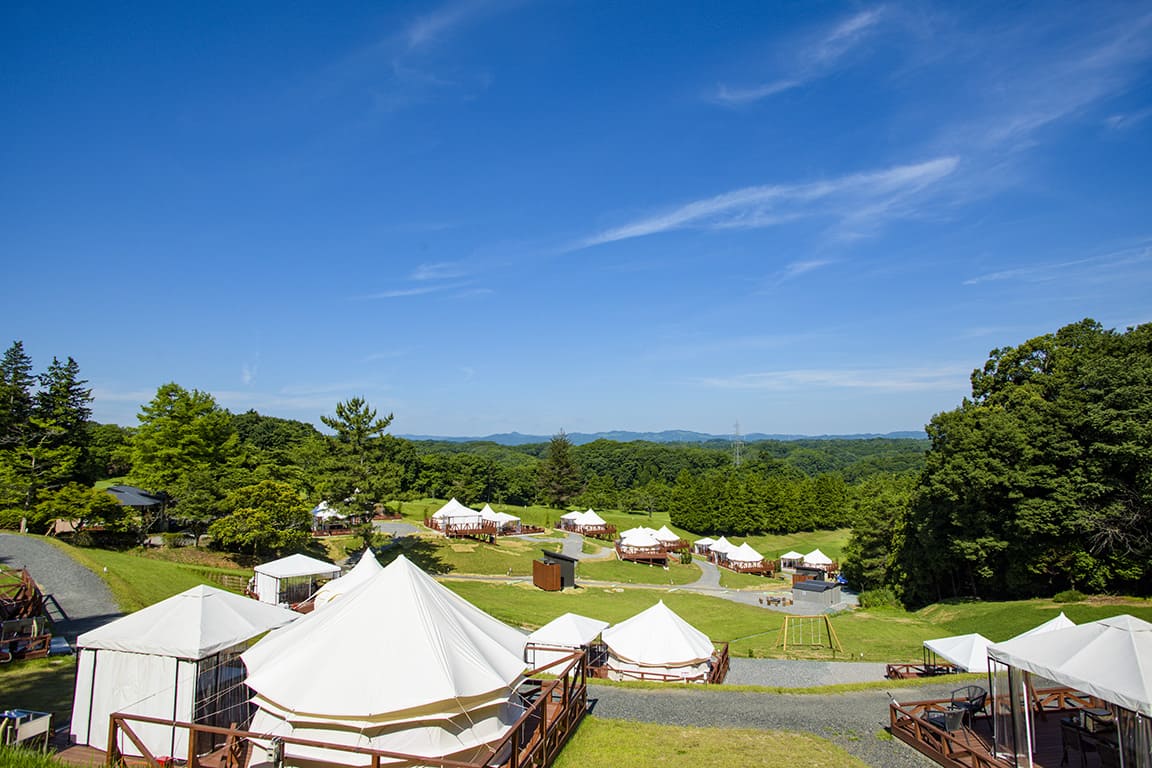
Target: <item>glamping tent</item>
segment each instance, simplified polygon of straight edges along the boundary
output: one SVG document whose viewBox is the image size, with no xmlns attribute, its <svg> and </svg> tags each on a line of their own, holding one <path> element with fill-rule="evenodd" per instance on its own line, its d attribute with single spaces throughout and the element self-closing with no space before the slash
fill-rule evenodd
<svg viewBox="0 0 1152 768">
<path fill-rule="evenodd" d="M 802 564 L 804 560 L 804 555 L 793 550 L 783 554 L 780 557 L 781 569 L 794 568 L 797 566 Z"/>
<path fill-rule="evenodd" d="M 677 545 L 681 540 L 678 534 L 673 532 L 666 526 L 662 526 L 661 529 L 654 532 L 654 536 L 663 544 L 668 545 Z"/>
<path fill-rule="evenodd" d="M 747 566 L 756 566 L 764 563 L 764 557 L 753 549 L 746 542 L 728 552 L 727 560 L 731 563 Z"/>
<path fill-rule="evenodd" d="M 492 509 L 489 504 L 486 504 L 480 511 L 481 520 L 494 523 L 500 531 L 518 528 L 522 518 L 503 512 L 498 512 Z"/>
<path fill-rule="evenodd" d="M 709 553 L 711 546 L 715 544 L 715 540 L 709 537 L 707 537 L 697 540 L 693 544 L 693 551 L 697 554 L 701 554 L 705 555 Z"/>
<path fill-rule="evenodd" d="M 1028 678 L 1035 675 L 1093 696 L 1107 703 L 1116 721 L 1118 758 L 1125 768 L 1148 768 L 1152 763 L 1152 651 L 1152 624 L 1128 615 L 1122 615 L 1079 625 L 1016 638 L 989 646 L 987 652 L 993 675 L 993 697 L 1005 698 L 1011 705 L 998 710 L 994 719 L 996 752 L 1022 766 L 1032 766 L 1031 750 L 1027 748 L 1034 738 L 1034 724 L 1031 719 L 1033 693 Z"/>
<path fill-rule="evenodd" d="M 803 565 L 817 568 L 826 569 L 831 566 L 833 561 L 828 557 L 819 549 L 816 549 L 811 552 L 803 556 Z"/>
<path fill-rule="evenodd" d="M 79 636 L 77 643 L 78 662 L 71 725 L 71 739 L 77 744 L 108 748 L 109 715 L 118 712 L 222 726 L 247 719 L 247 704 L 239 655 L 257 636 L 300 617 L 294 612 L 207 586 L 198 586 Z M 135 723 L 131 726 L 154 755 L 188 755 L 187 732 L 167 726 Z M 130 740 L 121 735 L 118 746 L 124 754 L 139 755 Z"/>
<path fill-rule="evenodd" d="M 575 529 L 579 532 L 586 528 L 598 528 L 607 525 L 606 521 L 599 515 L 590 508 L 573 521 Z"/>
<path fill-rule="evenodd" d="M 334 600 L 342 597 L 369 580 L 383 570 L 371 549 L 367 547 L 355 566 L 347 573 L 321 586 L 312 599 L 313 609 L 318 610 L 322 609 Z"/>
<path fill-rule="evenodd" d="M 528 665 L 534 669 L 551 664 L 590 644 L 610 623 L 572 613 L 566 613 L 543 626 L 528 636 L 525 655 Z M 545 671 L 557 675 L 563 667 L 557 666 Z"/>
<path fill-rule="evenodd" d="M 255 712 L 250 728 L 252 732 L 426 757 L 468 760 L 487 756 L 487 746 L 501 739 L 524 710 L 516 690 L 523 677 L 525 635 L 495 619 L 446 589 L 401 555 L 361 587 L 256 644 L 243 655 Z M 372 756 L 285 743 L 284 756 L 312 764 L 370 765 Z M 354 667 L 356 682 L 349 684 L 348 655 L 332 651 L 360 641 L 380 642 L 388 651 Z"/>
<path fill-rule="evenodd" d="M 728 553 L 736 548 L 723 535 L 713 543 L 709 549 L 710 554 L 713 560 L 718 562 L 727 558 Z"/>
<path fill-rule="evenodd" d="M 256 566 L 252 584 L 252 588 L 258 600 L 264 603 L 289 605 L 305 601 L 315 593 L 320 581 L 338 578 L 342 572 L 338 566 L 300 554 L 294 554 L 283 558 Z"/>
<path fill-rule="evenodd" d="M 432 515 L 432 519 L 441 527 L 448 524 L 456 525 L 471 524 L 479 524 L 482 518 L 480 513 L 462 504 L 453 497 Z"/>
<path fill-rule="evenodd" d="M 602 638 L 608 650 L 606 665 L 609 679 L 695 680 L 706 681 L 715 649 L 708 637 L 685 621 L 660 601 L 650 608 L 602 632 Z"/>
<path fill-rule="evenodd" d="M 987 668 L 987 649 L 991 641 L 978 633 L 962 635 L 923 641 L 923 646 L 928 651 L 958 667 L 961 671 L 970 672 L 984 672 Z"/>
<path fill-rule="evenodd" d="M 1076 626 L 1062 611 L 1057 616 L 1043 623 L 1012 638 L 1014 640 L 1021 638 L 1042 634 L 1060 629 L 1064 629 Z"/>
</svg>

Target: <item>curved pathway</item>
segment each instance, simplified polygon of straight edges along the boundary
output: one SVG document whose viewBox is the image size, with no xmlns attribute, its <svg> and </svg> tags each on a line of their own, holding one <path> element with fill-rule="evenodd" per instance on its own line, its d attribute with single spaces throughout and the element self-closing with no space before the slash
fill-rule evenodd
<svg viewBox="0 0 1152 768">
<path fill-rule="evenodd" d="M 53 595 L 67 618 L 54 621 L 54 631 L 57 636 L 63 636 L 73 645 L 77 636 L 102 625 L 122 615 L 108 587 L 99 576 L 78 563 L 53 544 L 38 537 L 14 534 L 0 534 L 0 564 L 13 568 L 27 568 L 46 596 Z M 55 611 L 49 611 L 56 619 L 60 619 Z"/>
<path fill-rule="evenodd" d="M 881 691 L 854 692 L 834 695 L 818 694 L 803 695 L 732 692 L 706 689 L 640 690 L 593 684 L 587 688 L 593 715 L 613 719 L 686 726 L 767 729 L 806 732 L 829 740 L 869 765 L 879 768 L 933 768 L 935 763 L 898 740 L 879 735 L 889 723 L 889 697 Z M 907 692 L 909 699 L 947 698 L 949 688 L 937 686 L 927 686 Z"/>
</svg>

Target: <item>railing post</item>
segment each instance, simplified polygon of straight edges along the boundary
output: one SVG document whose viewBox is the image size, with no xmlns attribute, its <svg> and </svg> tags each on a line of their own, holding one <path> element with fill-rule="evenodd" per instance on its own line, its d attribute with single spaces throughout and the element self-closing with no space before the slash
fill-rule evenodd
<svg viewBox="0 0 1152 768">
<path fill-rule="evenodd" d="M 119 764 L 122 758 L 117 747 L 116 736 L 118 729 L 118 718 L 114 716 L 110 716 L 110 721 L 106 754 L 106 763 L 110 768 Z"/>
</svg>

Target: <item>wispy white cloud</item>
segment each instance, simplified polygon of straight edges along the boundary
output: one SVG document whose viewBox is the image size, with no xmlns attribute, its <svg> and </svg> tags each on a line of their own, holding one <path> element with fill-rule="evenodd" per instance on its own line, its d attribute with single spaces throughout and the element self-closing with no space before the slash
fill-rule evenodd
<svg viewBox="0 0 1152 768">
<path fill-rule="evenodd" d="M 834 261 L 827 259 L 812 259 L 810 260 L 797 261 L 786 265 L 782 272 L 782 277 L 787 278 L 792 278 L 821 268 L 830 265 Z"/>
<path fill-rule="evenodd" d="M 1110 115 L 1105 119 L 1105 124 L 1110 130 L 1117 131 L 1123 131 L 1131 129 L 1148 118 L 1152 116 L 1152 107 L 1148 107 L 1134 112 L 1126 113 L 1118 113 Z"/>
<path fill-rule="evenodd" d="M 250 385 L 255 380 L 258 366 L 254 363 L 250 364 L 246 362 L 241 365 L 241 382 L 246 386 Z"/>
<path fill-rule="evenodd" d="M 1027 265 L 983 274 L 964 280 L 962 285 L 978 285 L 984 283 L 1014 281 L 1033 283 L 1048 282 L 1088 273 L 1095 279 L 1131 279 L 1129 274 L 1116 271 L 1122 267 L 1145 263 L 1152 263 L 1152 245 L 1144 245 L 1121 250 L 1102 255 L 1058 262 Z"/>
<path fill-rule="evenodd" d="M 939 157 L 919 164 L 897 166 L 878 171 L 848 175 L 824 181 L 749 187 L 683 205 L 665 213 L 640 219 L 596 234 L 583 241 L 579 248 L 686 228 L 760 228 L 774 226 L 792 219 L 815 216 L 827 216 L 847 220 L 865 213 L 878 219 L 909 212 L 907 204 L 911 198 L 953 173 L 959 162 L 959 157 Z"/>
<path fill-rule="evenodd" d="M 418 281 L 456 279 L 469 274 L 461 262 L 441 262 L 437 263 L 419 265 L 410 275 L 410 279 Z"/>
<path fill-rule="evenodd" d="M 763 83 L 739 86 L 720 84 L 711 96 L 712 100 L 722 104 L 737 105 L 755 102 L 804 85 L 825 76 L 835 69 L 842 58 L 863 42 L 877 27 L 885 13 L 884 7 L 877 7 L 859 12 L 822 31 L 814 37 L 807 36 L 795 44 L 795 52 L 784 76 Z"/>
<path fill-rule="evenodd" d="M 862 389 L 893 392 L 929 390 L 953 390 L 966 387 L 971 370 L 971 366 L 948 365 L 931 368 L 883 369 L 799 369 L 746 373 L 728 377 L 713 377 L 700 380 L 701 385 L 712 388 L 734 390 L 792 391 L 818 388 L 841 389 Z"/>
<path fill-rule="evenodd" d="M 391 289 L 369 294 L 363 297 L 365 299 L 387 299 L 402 298 L 423 295 L 439 292 L 446 290 L 448 286 L 438 286 L 430 285 L 428 286 L 405 288 Z"/>
</svg>

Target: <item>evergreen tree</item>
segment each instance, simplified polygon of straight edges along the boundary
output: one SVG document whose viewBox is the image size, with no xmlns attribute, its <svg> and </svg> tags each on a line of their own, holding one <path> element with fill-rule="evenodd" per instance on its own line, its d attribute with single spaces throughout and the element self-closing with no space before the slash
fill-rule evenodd
<svg viewBox="0 0 1152 768">
<path fill-rule="evenodd" d="M 169 492 L 185 483 L 187 478 L 203 471 L 216 478 L 223 475 L 238 452 L 238 442 L 229 413 L 218 406 L 211 394 L 195 390 L 187 390 L 173 382 L 161 386 L 153 399 L 142 407 L 138 417 L 140 424 L 132 439 L 133 454 L 131 479 L 138 485 L 153 492 Z"/>
<path fill-rule="evenodd" d="M 539 469 L 539 486 L 545 502 L 554 508 L 563 509 L 580 493 L 582 487 L 579 468 L 573 461 L 570 441 L 562 429 L 558 434 L 553 436 L 548 446 L 546 455 Z"/>
<path fill-rule="evenodd" d="M 34 398 L 32 389 L 35 383 L 32 360 L 25 352 L 21 341 L 14 341 L 0 360 L 0 450 L 16 446 L 22 442 L 28 427 L 28 421 L 32 415 Z"/>
</svg>

